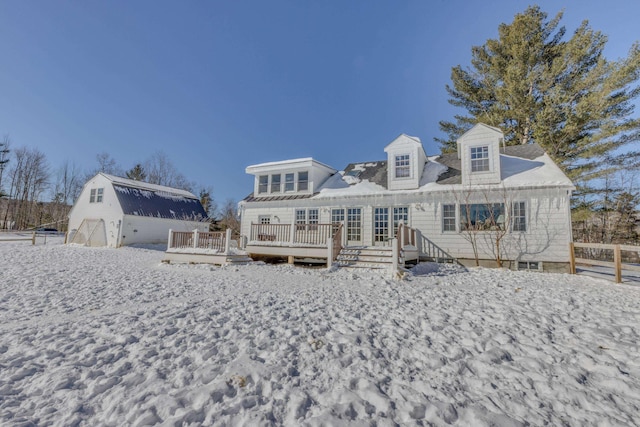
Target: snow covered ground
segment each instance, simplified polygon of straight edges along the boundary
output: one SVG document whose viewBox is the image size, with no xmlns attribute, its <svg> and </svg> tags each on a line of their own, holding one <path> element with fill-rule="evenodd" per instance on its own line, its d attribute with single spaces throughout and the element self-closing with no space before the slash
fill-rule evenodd
<svg viewBox="0 0 640 427">
<path fill-rule="evenodd" d="M 0 242 L 0 425 L 116 426 L 125 425 L 468 425 L 472 426 L 567 425 L 640 425 L 640 288 L 588 277 L 477 269 L 468 272 L 422 263 L 406 281 L 396 282 L 368 273 L 257 264 L 224 268 L 197 265 L 161 265 L 162 251 L 139 248 L 105 249 L 63 245 L 51 237 L 46 243 Z"/>
</svg>

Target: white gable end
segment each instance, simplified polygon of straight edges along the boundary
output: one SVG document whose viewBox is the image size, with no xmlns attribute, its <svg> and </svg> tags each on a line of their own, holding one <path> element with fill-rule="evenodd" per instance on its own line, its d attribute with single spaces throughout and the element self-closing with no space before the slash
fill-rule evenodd
<svg viewBox="0 0 640 427">
<path fill-rule="evenodd" d="M 461 160 L 462 185 L 499 184 L 501 181 L 500 145 L 503 138 L 503 134 L 501 130 L 484 124 L 477 124 L 464 134 L 457 140 L 458 156 Z"/>
<path fill-rule="evenodd" d="M 422 173 L 427 159 L 426 154 L 419 138 L 402 134 L 392 142 L 386 146 L 384 150 L 387 154 L 387 186 L 389 190 L 397 190 L 418 189 Z"/>
</svg>

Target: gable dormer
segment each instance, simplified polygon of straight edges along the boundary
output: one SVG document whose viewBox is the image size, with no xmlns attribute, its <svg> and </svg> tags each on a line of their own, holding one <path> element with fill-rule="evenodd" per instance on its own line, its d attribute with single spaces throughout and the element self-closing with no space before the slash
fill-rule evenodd
<svg viewBox="0 0 640 427">
<path fill-rule="evenodd" d="M 254 197 L 258 198 L 265 197 L 303 195 L 312 195 L 327 178 L 337 172 L 336 170 L 311 158 L 297 159 L 265 163 L 249 166 L 246 169 L 246 173 L 254 175 Z"/>
<path fill-rule="evenodd" d="M 421 175 L 427 160 L 426 154 L 419 138 L 402 134 L 392 142 L 386 146 L 384 150 L 387 154 L 387 188 L 390 190 L 397 190 L 418 189 Z"/>
<path fill-rule="evenodd" d="M 487 184 L 497 184 L 501 181 L 500 158 L 500 145 L 503 140 L 503 132 L 498 128 L 479 123 L 474 126 L 457 140 L 458 157 L 461 161 L 462 185 Z"/>
</svg>

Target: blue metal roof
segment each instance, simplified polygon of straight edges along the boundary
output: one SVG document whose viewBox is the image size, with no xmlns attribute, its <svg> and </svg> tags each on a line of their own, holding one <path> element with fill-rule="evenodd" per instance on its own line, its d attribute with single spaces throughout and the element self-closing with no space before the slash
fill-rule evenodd
<svg viewBox="0 0 640 427">
<path fill-rule="evenodd" d="M 113 186 L 124 214 L 131 215 L 169 219 L 189 220 L 196 221 L 207 218 L 206 212 L 198 199 L 162 191 L 155 191 L 119 185 L 114 183 Z"/>
</svg>

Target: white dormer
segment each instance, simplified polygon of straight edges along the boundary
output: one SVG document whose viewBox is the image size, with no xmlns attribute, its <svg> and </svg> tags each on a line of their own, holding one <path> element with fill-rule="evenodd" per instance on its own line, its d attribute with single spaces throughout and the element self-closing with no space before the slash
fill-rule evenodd
<svg viewBox="0 0 640 427">
<path fill-rule="evenodd" d="M 457 140 L 458 157 L 461 161 L 462 185 L 487 184 L 497 184 L 501 182 L 500 159 L 500 145 L 503 140 L 503 132 L 498 128 L 479 123 L 474 126 Z"/>
<path fill-rule="evenodd" d="M 314 194 L 317 188 L 330 176 L 336 173 L 336 170 L 311 158 L 302 158 L 282 161 L 265 163 L 249 166 L 246 169 L 246 173 L 254 175 L 254 197 L 266 197 L 296 195 Z"/>
<path fill-rule="evenodd" d="M 383 149 L 387 154 L 387 186 L 389 190 L 397 190 L 418 189 L 421 176 L 427 157 L 419 138 L 402 134 Z"/>
</svg>

